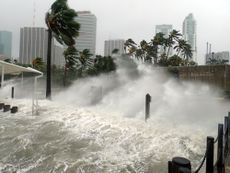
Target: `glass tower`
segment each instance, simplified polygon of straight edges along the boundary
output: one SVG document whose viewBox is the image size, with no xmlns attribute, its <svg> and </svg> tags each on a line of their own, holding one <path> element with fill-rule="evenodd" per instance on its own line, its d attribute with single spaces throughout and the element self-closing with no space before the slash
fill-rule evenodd
<svg viewBox="0 0 230 173">
<path fill-rule="evenodd" d="M 196 41 L 197 37 L 196 28 L 196 22 L 192 13 L 191 13 L 184 19 L 183 24 L 183 36 L 186 41 L 191 45 L 193 56 L 193 61 L 197 61 L 196 57 L 197 55 L 197 46 Z"/>
<path fill-rule="evenodd" d="M 12 46 L 12 32 L 6 31 L 0 31 L 0 55 L 1 55 L 6 58 L 11 58 Z"/>
</svg>

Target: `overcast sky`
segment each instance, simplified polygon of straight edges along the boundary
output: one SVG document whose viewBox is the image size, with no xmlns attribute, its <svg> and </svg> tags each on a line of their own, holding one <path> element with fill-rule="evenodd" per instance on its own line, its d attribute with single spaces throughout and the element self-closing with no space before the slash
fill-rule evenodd
<svg viewBox="0 0 230 173">
<path fill-rule="evenodd" d="M 97 16 L 97 41 L 96 52 L 103 55 L 104 44 L 104 40 L 109 39 L 126 39 L 131 38 L 137 42 L 141 41 L 142 39 L 149 40 L 152 38 L 155 32 L 155 25 L 162 24 L 172 24 L 174 29 L 182 31 L 182 25 L 184 18 L 190 13 L 192 12 L 197 22 L 197 36 L 198 58 L 198 63 L 203 64 L 204 60 L 204 56 L 206 49 L 206 42 L 210 42 L 212 45 L 212 51 L 230 51 L 230 0 L 68 0 L 69 6 L 77 11 L 90 11 Z M 44 20 L 44 17 L 46 12 L 54 1 L 55 0 L 2 0 L 0 4 L 0 30 L 7 30 L 13 32 L 13 57 L 19 57 L 19 35 L 20 27 L 29 26 L 33 26 L 33 17 L 35 13 L 35 26 L 42 27 L 46 27 Z M 34 13 L 34 3 L 36 8 Z"/>
</svg>

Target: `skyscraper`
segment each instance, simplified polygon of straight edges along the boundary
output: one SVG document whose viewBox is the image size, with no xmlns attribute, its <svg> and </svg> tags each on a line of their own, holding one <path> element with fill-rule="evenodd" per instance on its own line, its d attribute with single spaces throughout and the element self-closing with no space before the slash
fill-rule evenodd
<svg viewBox="0 0 230 173">
<path fill-rule="evenodd" d="M 33 59 L 37 57 L 38 57 L 42 58 L 45 63 L 46 61 L 47 53 L 48 35 L 47 31 L 45 28 L 31 27 L 25 27 L 20 29 L 20 42 L 19 59 L 19 63 L 26 64 L 32 64 Z"/>
<path fill-rule="evenodd" d="M 76 45 L 77 50 L 82 51 L 85 49 L 89 49 L 91 54 L 95 55 L 96 43 L 96 22 L 97 20 L 95 15 L 88 11 L 81 11 L 77 12 L 78 16 L 76 18 L 76 20 L 80 25 L 79 35 L 76 40 Z"/>
<path fill-rule="evenodd" d="M 0 31 L 0 55 L 6 58 L 11 58 L 12 46 L 12 32 L 6 31 Z"/>
<path fill-rule="evenodd" d="M 38 58 L 36 57 L 42 58 L 45 63 L 46 63 L 47 56 L 48 38 L 48 33 L 46 29 L 45 28 L 35 27 L 25 27 L 20 29 L 20 38 L 19 63 L 26 64 L 32 64 L 33 59 Z M 54 39 L 52 42 L 52 59 L 51 63 L 60 66 L 64 64 L 64 61 L 61 59 L 64 59 L 63 54 L 63 50 L 60 46 L 56 46 L 54 43 Z"/>
<path fill-rule="evenodd" d="M 183 36 L 184 38 L 191 46 L 192 51 L 193 55 L 192 59 L 193 61 L 197 61 L 196 57 L 197 55 L 197 46 L 196 41 L 197 37 L 196 28 L 196 22 L 192 13 L 191 13 L 184 19 L 183 24 Z"/>
<path fill-rule="evenodd" d="M 104 56 L 111 56 L 114 49 L 117 49 L 118 51 L 117 53 L 121 55 L 122 54 L 124 53 L 124 46 L 125 40 L 121 39 L 116 39 L 118 40 L 106 40 L 104 43 Z"/>
</svg>

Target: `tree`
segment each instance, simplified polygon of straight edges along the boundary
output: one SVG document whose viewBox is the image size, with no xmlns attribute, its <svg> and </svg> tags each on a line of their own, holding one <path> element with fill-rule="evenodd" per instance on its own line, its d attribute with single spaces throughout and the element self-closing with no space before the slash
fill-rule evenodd
<svg viewBox="0 0 230 173">
<path fill-rule="evenodd" d="M 38 57 L 34 59 L 33 59 L 32 63 L 32 67 L 36 69 L 41 71 L 42 69 L 43 71 L 44 65 L 44 60 L 43 62 L 42 58 Z"/>
<path fill-rule="evenodd" d="M 166 43 L 168 47 L 167 56 L 168 58 L 169 56 L 169 54 L 171 49 L 175 42 L 177 42 L 182 35 L 183 34 L 178 33 L 180 32 L 176 30 L 172 30 L 169 35 L 170 36 L 166 39 Z"/>
<path fill-rule="evenodd" d="M 136 51 L 137 47 L 135 46 L 137 45 L 130 37 L 129 39 L 125 41 L 124 45 L 124 49 L 126 53 L 127 52 L 130 56 L 131 55 Z"/>
<path fill-rule="evenodd" d="M 88 59 L 93 55 L 91 54 L 89 49 L 85 49 L 81 52 L 80 53 L 79 59 L 80 63 L 80 69 L 79 67 L 80 72 L 80 76 L 82 76 L 83 71 L 87 69 L 88 68 L 92 68 L 93 64 L 93 63 L 91 59 Z"/>
<path fill-rule="evenodd" d="M 50 10 L 46 13 L 45 21 L 47 25 L 48 29 L 48 41 L 47 62 L 47 78 L 46 83 L 47 81 L 46 88 L 46 98 L 51 98 L 51 48 L 52 36 L 54 36 L 59 43 L 62 44 L 66 44 L 67 46 L 71 46 L 75 44 L 75 42 L 74 38 L 78 36 L 79 32 L 80 25 L 76 22 L 74 18 L 78 15 L 77 14 L 74 10 L 69 8 L 67 4 L 67 0 L 56 0 L 52 5 Z"/>
<path fill-rule="evenodd" d="M 130 56 L 134 57 L 139 60 L 143 60 L 148 63 L 152 63 L 152 59 L 154 64 L 154 65 L 165 66 L 174 66 L 177 64 L 184 65 L 188 65 L 195 64 L 191 62 L 192 54 L 191 45 L 187 43 L 188 42 L 183 39 L 182 38 L 182 34 L 179 33 L 179 31 L 174 30 L 169 34 L 168 38 L 165 38 L 164 34 L 160 32 L 156 34 L 153 38 L 149 43 L 144 40 L 142 40 L 138 46 L 132 39 L 128 39 L 125 43 L 125 47 L 128 48 L 127 54 Z M 174 57 L 169 60 L 169 56 L 170 50 L 173 48 L 177 53 Z M 180 63 L 181 59 L 183 61 Z"/>
<path fill-rule="evenodd" d="M 78 52 L 74 46 L 72 46 L 74 45 L 70 46 L 65 50 L 63 54 L 65 58 L 64 74 L 63 81 L 63 85 L 66 86 L 67 71 L 70 69 L 71 70 L 73 70 L 75 68 L 78 58 L 79 60 Z"/>
<path fill-rule="evenodd" d="M 97 74 L 99 73 L 103 73 L 112 71 L 116 70 L 116 64 L 114 62 L 113 58 L 110 56 L 106 56 L 104 57 L 100 55 L 97 55 L 95 59 L 95 65 L 94 63 L 95 70 Z"/>
</svg>

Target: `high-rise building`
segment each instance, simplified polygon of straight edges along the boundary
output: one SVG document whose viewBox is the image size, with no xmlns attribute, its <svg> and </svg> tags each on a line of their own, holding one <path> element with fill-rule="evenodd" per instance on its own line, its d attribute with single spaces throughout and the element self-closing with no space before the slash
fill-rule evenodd
<svg viewBox="0 0 230 173">
<path fill-rule="evenodd" d="M 45 28 L 35 27 L 24 27 L 20 29 L 20 38 L 19 63 L 26 64 L 32 64 L 33 59 L 38 58 L 36 57 L 42 58 L 45 63 L 46 63 L 47 56 L 48 38 L 48 33 L 46 29 Z M 52 51 L 51 56 L 52 54 L 52 59 L 51 63 L 59 66 L 62 65 L 62 59 L 64 59 L 63 54 L 63 49 L 59 46 L 54 45 L 54 40 L 52 40 Z"/>
<path fill-rule="evenodd" d="M 116 39 L 118 40 L 106 40 L 104 43 L 104 56 L 111 56 L 113 51 L 113 50 L 117 49 L 118 52 L 116 52 L 120 55 L 124 54 L 124 46 L 125 40 L 121 39 Z"/>
<path fill-rule="evenodd" d="M 161 24 L 163 25 L 156 25 L 155 31 L 156 35 L 158 33 L 163 33 L 165 38 L 168 38 L 170 33 L 173 29 L 173 26 L 171 25 Z M 161 46 L 159 49 L 159 54 L 162 54 L 164 52 L 164 48 Z M 172 54 L 172 50 L 169 51 L 169 56 L 173 55 Z"/>
<path fill-rule="evenodd" d="M 19 59 L 19 63 L 26 64 L 32 64 L 33 59 L 37 57 L 38 57 L 42 58 L 45 63 L 46 61 L 47 54 L 48 38 L 48 33 L 46 29 L 45 28 L 33 27 L 24 27 L 20 29 L 20 42 Z"/>
<path fill-rule="evenodd" d="M 85 49 L 89 49 L 91 54 L 95 55 L 96 43 L 96 22 L 97 20 L 95 15 L 88 11 L 78 11 L 77 14 L 76 20 L 80 25 L 79 35 L 76 40 L 76 45 L 74 46 L 78 49 L 76 50 L 82 51 Z"/>
<path fill-rule="evenodd" d="M 12 32 L 6 31 L 0 31 L 0 55 L 3 57 L 7 58 L 11 58 L 12 46 Z"/>
<path fill-rule="evenodd" d="M 197 55 L 197 42 L 196 44 L 197 39 L 196 22 L 192 13 L 191 13 L 184 19 L 183 24 L 183 36 L 184 38 L 191 46 L 192 51 L 193 55 L 192 59 L 193 61 L 197 61 L 196 57 Z"/>
</svg>

